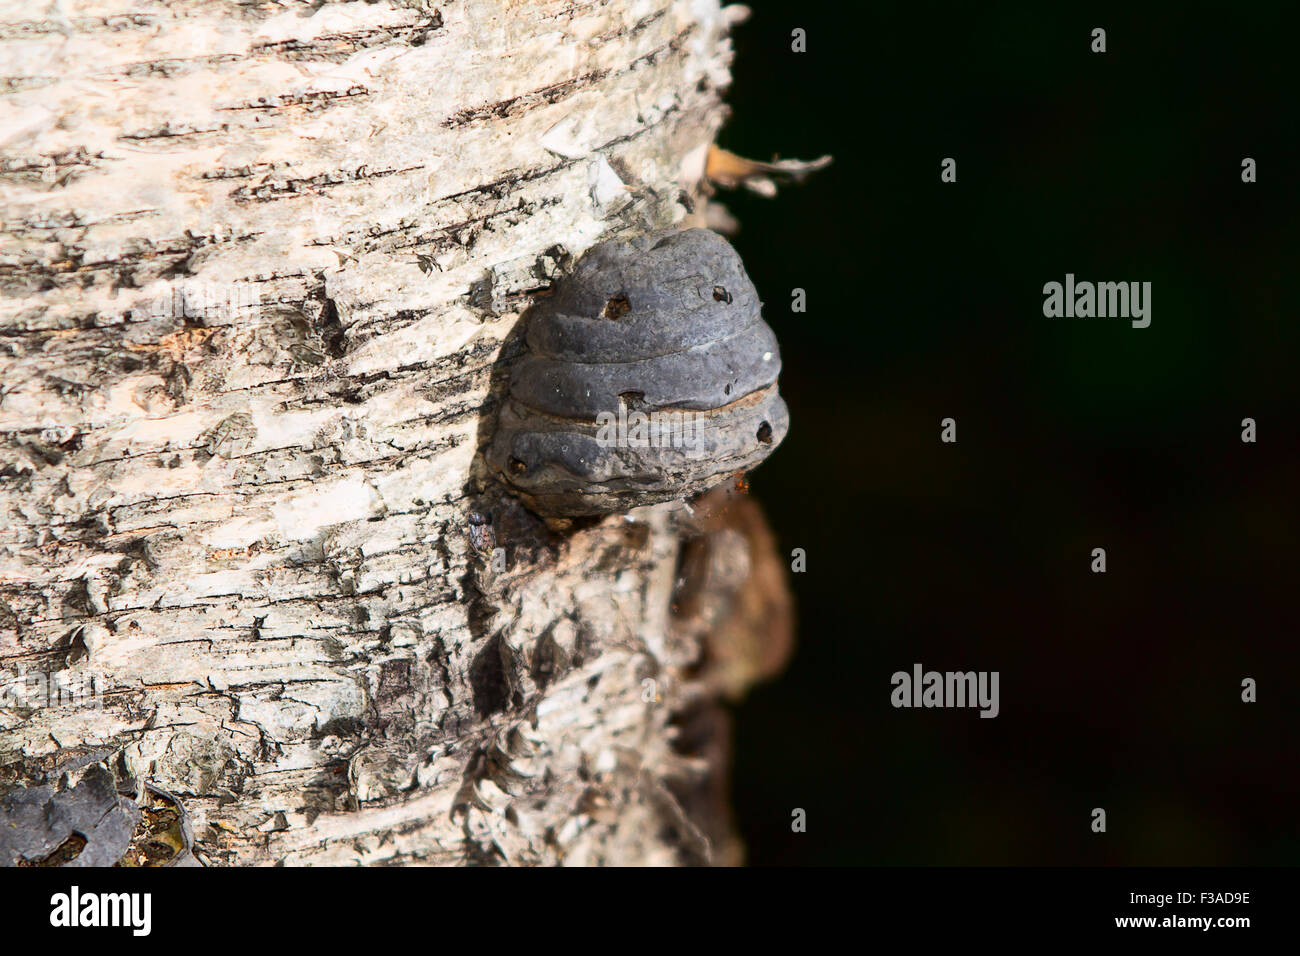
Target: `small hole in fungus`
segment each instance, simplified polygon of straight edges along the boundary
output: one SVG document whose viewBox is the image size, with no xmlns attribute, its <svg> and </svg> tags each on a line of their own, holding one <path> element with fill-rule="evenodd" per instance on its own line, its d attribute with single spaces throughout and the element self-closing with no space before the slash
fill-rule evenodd
<svg viewBox="0 0 1300 956">
<path fill-rule="evenodd" d="M 519 459 L 512 457 L 509 462 L 509 469 L 513 475 L 523 475 L 528 471 L 526 463 Z"/>
<path fill-rule="evenodd" d="M 731 384 L 727 384 L 724 388 L 724 394 L 729 395 L 731 394 L 732 388 Z"/>
<path fill-rule="evenodd" d="M 626 315 L 631 311 L 631 307 L 626 296 L 622 295 L 617 295 L 608 300 L 602 312 L 602 317 L 612 320 L 616 320 Z"/>
<path fill-rule="evenodd" d="M 713 289 L 713 298 L 717 301 L 729 304 L 732 302 L 732 298 L 729 292 L 722 286 L 715 286 Z"/>
<path fill-rule="evenodd" d="M 757 438 L 761 443 L 770 444 L 772 441 L 772 429 L 769 423 L 762 422 L 757 432 Z"/>
</svg>

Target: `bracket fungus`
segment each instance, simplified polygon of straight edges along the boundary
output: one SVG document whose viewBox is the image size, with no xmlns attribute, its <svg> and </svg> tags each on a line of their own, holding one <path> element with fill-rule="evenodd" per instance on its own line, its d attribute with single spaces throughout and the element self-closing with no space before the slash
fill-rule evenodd
<svg viewBox="0 0 1300 956">
<path fill-rule="evenodd" d="M 762 318 L 759 297 L 736 252 L 724 238 L 702 228 L 599 243 L 526 315 L 525 353 L 512 368 L 508 392 L 485 460 L 534 512 L 551 518 L 621 513 L 638 506 L 694 496 L 753 469 L 773 451 L 788 431 L 788 411 L 776 388 L 781 361 L 774 334 Z"/>
</svg>

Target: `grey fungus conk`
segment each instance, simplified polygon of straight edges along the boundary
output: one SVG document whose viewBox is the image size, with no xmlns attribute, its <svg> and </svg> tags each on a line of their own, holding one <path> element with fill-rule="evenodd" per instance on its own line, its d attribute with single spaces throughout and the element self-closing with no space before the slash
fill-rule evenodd
<svg viewBox="0 0 1300 956">
<path fill-rule="evenodd" d="M 638 506 L 693 496 L 752 470 L 774 450 L 788 431 L 788 411 L 776 388 L 781 361 L 774 333 L 762 319 L 760 299 L 735 250 L 721 236 L 703 228 L 599 243 L 526 314 L 525 352 L 512 368 L 508 390 L 486 458 L 488 465 L 533 511 L 551 518 L 621 513 Z"/>
</svg>

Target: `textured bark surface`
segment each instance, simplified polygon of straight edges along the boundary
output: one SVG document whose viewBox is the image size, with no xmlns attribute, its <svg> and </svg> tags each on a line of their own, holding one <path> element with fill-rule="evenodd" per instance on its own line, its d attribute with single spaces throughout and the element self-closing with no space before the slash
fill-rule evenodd
<svg viewBox="0 0 1300 956">
<path fill-rule="evenodd" d="M 720 802 L 724 728 L 709 700 L 771 666 L 710 668 L 707 627 L 672 611 L 684 539 L 704 558 L 688 601 L 722 617 L 755 613 L 744 583 L 767 547 L 750 502 L 732 508 L 749 530 L 729 531 L 676 503 L 553 531 L 483 478 L 481 457 L 509 358 L 500 348 L 535 292 L 599 238 L 697 222 L 706 152 L 723 118 L 730 14 L 712 1 L 238 3 L 213 0 L 28 0 L 0 4 L 0 510 L 0 658 L 10 690 L 0 701 L 0 791 L 57 785 L 68 761 L 103 763 L 125 789 L 161 788 L 184 802 L 202 863 L 688 863 L 737 859 Z M 12 690 L 32 677 L 73 688 L 63 703 Z"/>
</svg>

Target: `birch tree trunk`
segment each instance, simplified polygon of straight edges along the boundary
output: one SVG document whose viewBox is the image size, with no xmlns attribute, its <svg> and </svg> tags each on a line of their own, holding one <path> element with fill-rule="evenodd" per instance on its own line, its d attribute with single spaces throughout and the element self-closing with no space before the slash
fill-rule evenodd
<svg viewBox="0 0 1300 956">
<path fill-rule="evenodd" d="M 196 857 L 207 865 L 385 863 L 636 864 L 734 862 L 740 857 L 725 814 L 725 728 L 712 701 L 778 665 L 790 614 L 770 537 L 747 499 L 703 518 L 676 503 L 555 531 L 512 502 L 481 470 L 507 354 L 501 348 L 530 299 L 577 255 L 605 237 L 698 221 L 707 151 L 723 118 L 732 15 L 714 0 L 491 0 L 233 3 L 228 0 L 14 0 L 0 4 L 0 137 L 3 222 L 0 226 L 0 659 L 7 683 L 0 704 L 0 793 L 72 787 L 85 765 L 104 767 L 137 802 L 155 787 L 176 796 L 190 816 Z"/>
</svg>

